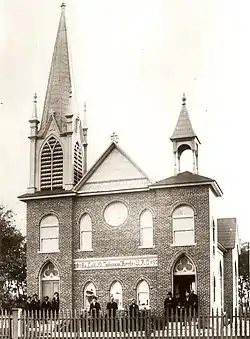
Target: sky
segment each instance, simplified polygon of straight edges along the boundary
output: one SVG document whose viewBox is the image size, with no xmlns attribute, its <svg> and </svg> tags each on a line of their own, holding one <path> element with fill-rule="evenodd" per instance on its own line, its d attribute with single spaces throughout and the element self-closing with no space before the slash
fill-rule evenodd
<svg viewBox="0 0 250 339">
<path fill-rule="evenodd" d="M 219 217 L 237 217 L 241 241 L 250 241 L 248 203 L 250 188 L 248 177 L 249 170 L 248 147 L 250 133 L 248 121 L 249 109 L 250 50 L 249 39 L 250 23 L 249 18 L 250 0 L 67 0 L 66 11 L 75 102 L 74 111 L 82 116 L 86 100 L 87 106 L 88 142 L 88 162 L 89 168 L 110 143 L 110 136 L 114 130 L 119 136 L 119 144 L 144 171 L 155 181 L 171 176 L 174 172 L 171 137 L 180 111 L 182 94 L 186 92 L 187 106 L 193 127 L 201 142 L 199 153 L 199 174 L 216 179 L 225 194 L 218 201 Z M 32 113 L 33 93 L 38 93 L 38 112 L 41 117 L 55 38 L 60 16 L 61 0 L 1 0 L 0 5 L 0 99 L 3 103 L 0 107 L 0 203 L 14 210 L 17 227 L 25 234 L 25 204 L 18 200 L 18 195 L 25 193 L 28 185 L 29 155 L 29 119 Z M 189 170 L 192 162 L 189 152 L 184 152 L 182 160 L 182 170 Z"/>
</svg>

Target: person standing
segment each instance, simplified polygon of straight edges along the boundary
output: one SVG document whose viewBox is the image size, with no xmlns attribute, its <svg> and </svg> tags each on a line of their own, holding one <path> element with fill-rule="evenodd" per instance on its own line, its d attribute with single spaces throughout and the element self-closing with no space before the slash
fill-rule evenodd
<svg viewBox="0 0 250 339">
<path fill-rule="evenodd" d="M 92 317 L 95 318 L 95 317 L 98 318 L 100 313 L 101 307 L 98 301 L 97 302 L 97 297 L 95 296 L 94 295 L 90 304 L 90 307 L 89 312 Z"/>
<path fill-rule="evenodd" d="M 26 301 L 25 306 L 24 308 L 26 312 L 26 316 L 29 317 L 33 316 L 32 315 L 32 301 L 31 296 L 28 296 Z"/>
<path fill-rule="evenodd" d="M 60 303 L 59 298 L 59 294 L 60 293 L 56 292 L 55 291 L 54 296 L 51 303 L 52 315 L 54 319 L 54 317 L 58 318 L 59 310 L 59 305 Z"/>
<path fill-rule="evenodd" d="M 174 299 L 171 292 L 168 292 L 167 295 L 167 297 L 164 302 L 164 309 L 165 317 L 168 317 L 170 321 L 171 320 L 171 316 L 174 309 Z"/>
<path fill-rule="evenodd" d="M 33 295 L 32 299 L 31 304 L 33 315 L 35 318 L 38 314 L 40 309 L 40 299 L 39 301 L 38 296 L 37 294 L 33 294 Z"/>
<path fill-rule="evenodd" d="M 116 312 L 118 308 L 118 306 L 116 302 L 115 303 L 114 298 L 113 295 L 110 299 L 110 300 L 107 304 L 108 317 L 110 317 L 108 318 L 114 317 L 116 316 Z"/>
<path fill-rule="evenodd" d="M 50 318 L 51 310 L 51 304 L 49 300 L 49 297 L 47 296 L 45 296 L 41 306 L 42 312 L 42 318 L 43 316 L 46 320 L 47 317 Z"/>
<path fill-rule="evenodd" d="M 136 300 L 133 298 L 131 303 L 129 307 L 129 313 L 130 317 L 132 317 L 133 318 L 138 316 L 139 312 L 139 308 L 137 304 L 136 305 Z"/>
</svg>

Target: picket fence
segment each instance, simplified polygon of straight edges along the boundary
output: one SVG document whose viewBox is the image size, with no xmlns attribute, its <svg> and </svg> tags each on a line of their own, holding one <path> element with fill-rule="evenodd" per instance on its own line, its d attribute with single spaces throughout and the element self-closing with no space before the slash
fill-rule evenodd
<svg viewBox="0 0 250 339">
<path fill-rule="evenodd" d="M 250 324 L 249 313 L 237 313 L 233 316 L 229 317 L 225 314 L 217 312 L 213 313 L 209 316 L 200 316 L 199 314 L 175 313 L 168 314 L 164 317 L 155 316 L 152 312 L 142 312 L 136 317 L 129 317 L 127 313 L 119 314 L 115 317 L 109 318 L 106 314 L 101 314 L 97 317 L 92 317 L 88 314 L 78 310 L 71 311 L 67 310 L 61 310 L 57 317 L 51 314 L 46 316 L 40 312 L 31 316 L 24 311 L 18 309 L 14 309 L 10 312 L 0 310 L 0 339 L 19 339 L 81 338 L 100 339 L 109 338 L 113 339 L 124 338 L 152 338 L 156 339 L 167 338 L 181 338 L 185 339 L 200 338 L 209 338 L 213 339 L 226 338 L 250 338 Z"/>
</svg>

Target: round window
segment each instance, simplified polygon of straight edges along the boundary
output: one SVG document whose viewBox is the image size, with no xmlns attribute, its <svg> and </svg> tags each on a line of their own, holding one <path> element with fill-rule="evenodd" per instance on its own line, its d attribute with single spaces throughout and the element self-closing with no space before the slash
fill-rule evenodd
<svg viewBox="0 0 250 339">
<path fill-rule="evenodd" d="M 114 202 L 109 205 L 106 208 L 104 212 L 104 218 L 106 222 L 108 225 L 116 227 L 122 225 L 126 220 L 128 215 L 128 211 L 127 208 L 124 203 L 120 202 Z"/>
</svg>

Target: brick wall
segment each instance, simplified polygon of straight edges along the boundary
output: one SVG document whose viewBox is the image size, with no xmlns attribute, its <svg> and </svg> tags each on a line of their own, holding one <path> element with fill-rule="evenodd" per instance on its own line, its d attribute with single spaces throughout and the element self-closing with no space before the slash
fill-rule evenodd
<svg viewBox="0 0 250 339">
<path fill-rule="evenodd" d="M 50 199 L 29 201 L 27 210 L 28 262 L 28 293 L 38 292 L 39 280 L 36 275 L 44 260 L 51 259 L 59 268 L 61 279 L 61 296 L 63 305 L 70 307 L 73 298 L 73 307 L 83 308 L 83 288 L 87 282 L 92 281 L 96 286 L 101 305 L 104 307 L 109 297 L 109 290 L 112 283 L 116 280 L 121 282 L 123 289 L 123 297 L 124 305 L 128 305 L 128 299 L 135 297 L 137 284 L 141 278 L 146 279 L 150 286 L 150 302 L 152 307 L 162 313 L 163 305 L 167 292 L 172 290 L 172 269 L 177 258 L 183 253 L 189 256 L 196 266 L 197 276 L 197 289 L 200 305 L 203 309 L 208 311 L 210 306 L 210 265 L 209 248 L 210 244 L 209 227 L 209 194 L 207 186 L 199 187 L 193 187 L 150 190 L 146 192 L 77 197 L 73 199 L 65 197 Z M 108 270 L 102 270 L 74 271 L 72 280 L 72 258 L 83 258 L 142 255 L 153 254 L 158 255 L 158 267 Z M 171 215 L 174 208 L 181 203 L 187 203 L 192 205 L 195 211 L 195 246 L 172 246 L 172 224 Z M 60 253 L 50 254 L 37 253 L 39 246 L 39 221 L 46 214 L 52 212 L 58 215 L 60 226 Z M 107 225 L 103 219 L 104 206 L 115 200 L 122 201 L 128 206 L 129 212 L 127 221 L 121 227 L 113 228 Z M 154 248 L 139 248 L 139 216 L 144 208 L 148 208 L 152 211 L 154 218 Z M 79 221 L 82 214 L 87 212 L 91 215 L 93 230 L 93 251 L 85 252 L 79 250 Z"/>
<path fill-rule="evenodd" d="M 50 260 L 58 267 L 61 279 L 60 288 L 61 303 L 62 307 L 71 307 L 72 303 L 72 221 L 72 199 L 66 197 L 61 199 L 49 199 L 28 201 L 27 206 L 27 272 L 28 294 L 38 293 L 39 289 L 39 274 L 42 268 L 47 261 Z M 60 253 L 39 253 L 40 243 L 39 223 L 42 218 L 50 213 L 55 214 L 59 220 L 59 243 Z"/>
<path fill-rule="evenodd" d="M 233 275 L 234 277 L 233 271 L 232 252 L 232 250 L 227 250 L 229 251 L 224 254 L 224 308 L 227 313 L 228 311 L 228 314 L 232 314 L 233 310 Z"/>
</svg>

